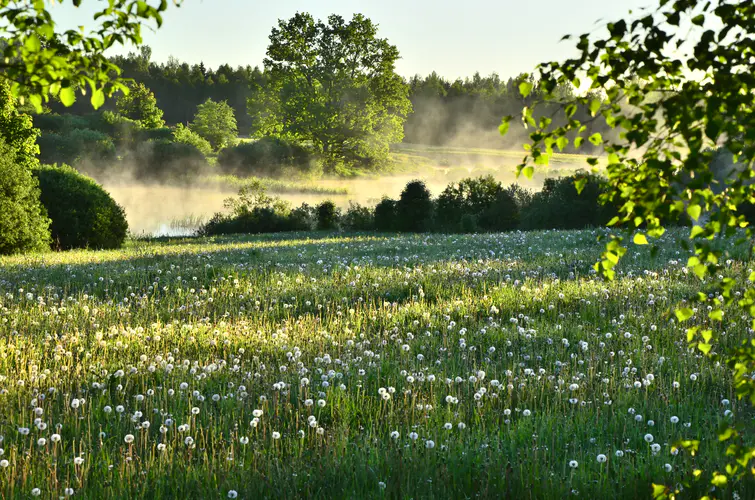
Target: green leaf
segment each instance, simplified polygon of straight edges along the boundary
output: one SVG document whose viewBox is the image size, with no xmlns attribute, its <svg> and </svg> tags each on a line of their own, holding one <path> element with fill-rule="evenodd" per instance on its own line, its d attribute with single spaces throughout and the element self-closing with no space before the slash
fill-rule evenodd
<svg viewBox="0 0 755 500">
<path fill-rule="evenodd" d="M 722 321 L 723 319 L 723 311 L 719 309 L 715 309 L 717 310 L 714 310 L 709 313 L 709 317 L 711 320 L 718 321 Z"/>
<path fill-rule="evenodd" d="M 601 101 L 597 99 L 592 99 L 589 105 L 589 109 L 591 114 L 591 116 L 595 116 L 600 108 L 602 103 L 601 102 Z"/>
<path fill-rule="evenodd" d="M 728 478 L 724 475 L 717 472 L 715 472 L 711 480 L 711 484 L 715 485 L 713 486 L 721 487 L 725 486 L 728 482 Z"/>
<path fill-rule="evenodd" d="M 500 123 L 499 128 L 499 132 L 501 136 L 505 136 L 508 132 L 510 127 L 510 124 L 511 116 L 507 116 L 502 119 L 501 125 Z"/>
<path fill-rule="evenodd" d="M 644 234 L 640 233 L 636 233 L 634 236 L 633 240 L 634 244 L 639 245 L 647 245 L 648 241 Z"/>
<path fill-rule="evenodd" d="M 93 108 L 97 109 L 103 105 L 105 100 L 105 96 L 102 89 L 96 89 L 92 94 L 91 101 Z"/>
<path fill-rule="evenodd" d="M 31 52 L 38 52 L 41 48 L 41 43 L 39 38 L 35 33 L 26 38 L 24 45 L 26 49 Z"/>
<path fill-rule="evenodd" d="M 602 142 L 602 135 L 597 132 L 593 134 L 588 138 L 589 142 L 596 146 L 599 146 Z"/>
<path fill-rule="evenodd" d="M 65 87 L 60 90 L 59 95 L 61 102 L 64 106 L 69 107 L 75 102 L 75 93 L 73 87 Z"/>
<path fill-rule="evenodd" d="M 692 219 L 696 221 L 699 219 L 701 212 L 701 208 L 699 205 L 695 204 L 690 204 L 687 208 L 687 212 L 688 214 Z"/>
<path fill-rule="evenodd" d="M 534 171 L 534 167 L 530 165 L 531 166 L 527 166 L 522 169 L 522 173 L 524 174 L 527 179 L 532 179 L 532 178 Z"/>
<path fill-rule="evenodd" d="M 678 321 L 682 322 L 686 321 L 691 318 L 694 313 L 692 309 L 690 308 L 680 308 L 675 310 L 675 314 L 678 320 Z"/>
<path fill-rule="evenodd" d="M 519 87 L 519 91 L 522 96 L 526 98 L 531 92 L 533 88 L 533 84 L 528 81 L 524 81 L 520 83 Z"/>
</svg>

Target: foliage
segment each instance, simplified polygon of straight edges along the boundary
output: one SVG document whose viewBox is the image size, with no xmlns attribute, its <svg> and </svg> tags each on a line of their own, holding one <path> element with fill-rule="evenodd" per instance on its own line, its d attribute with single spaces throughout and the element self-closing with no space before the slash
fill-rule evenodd
<svg viewBox="0 0 755 500">
<path fill-rule="evenodd" d="M 0 80 L 0 161 L 3 165 L 0 169 L 0 254 L 40 250 L 47 247 L 49 240 L 49 221 L 39 201 L 38 185 L 30 170 L 39 164 L 36 155 L 40 152 L 36 141 L 39 131 L 33 127 L 31 117 L 17 112 L 15 99 L 12 95 L 10 85 L 4 80 Z"/>
<path fill-rule="evenodd" d="M 40 199 L 51 220 L 50 228 L 54 247 L 61 250 L 76 248 L 109 249 L 120 248 L 125 240 L 128 228 L 125 212 L 99 184 L 67 165 L 53 166 L 46 165 L 34 169 L 34 176 L 38 179 L 41 192 Z"/>
<path fill-rule="evenodd" d="M 520 219 L 522 210 L 527 210 L 529 206 L 521 204 L 521 200 L 517 200 L 517 193 L 523 190 L 518 185 L 513 185 L 508 188 L 500 190 L 494 199 L 478 214 L 478 223 L 481 228 L 488 231 L 509 231 L 520 227 Z"/>
<path fill-rule="evenodd" d="M 98 162 L 108 162 L 115 159 L 115 146 L 112 139 L 108 135 L 94 130 L 76 128 L 65 134 L 43 132 L 37 140 L 40 151 L 39 160 L 44 163 L 65 163 L 72 164 L 83 159 L 88 159 Z"/>
<path fill-rule="evenodd" d="M 430 192 L 422 181 L 416 180 L 408 183 L 403 190 L 399 199 L 396 204 L 396 216 L 395 227 L 402 231 L 417 232 L 422 232 L 430 230 L 433 224 L 433 220 L 434 204 L 432 200 Z"/>
<path fill-rule="evenodd" d="M 208 172 L 210 167 L 203 153 L 191 144 L 174 142 L 165 140 L 157 140 L 140 144 L 137 150 L 133 152 L 129 162 L 133 164 L 133 174 L 137 179 L 155 181 L 168 181 L 180 183 L 194 182 L 198 176 Z"/>
<path fill-rule="evenodd" d="M 374 226 L 376 230 L 385 232 L 389 231 L 393 231 L 397 229 L 397 223 L 396 219 L 397 209 L 397 204 L 395 200 L 385 197 L 374 207 Z"/>
<path fill-rule="evenodd" d="M 151 90 L 141 83 L 133 83 L 128 85 L 128 93 L 122 93 L 117 97 L 116 105 L 118 113 L 123 116 L 137 122 L 146 129 L 150 129 L 163 127 L 165 123 L 162 118 L 163 113 L 158 106 L 154 95 Z"/>
<path fill-rule="evenodd" d="M 174 142 L 191 145 L 195 147 L 199 151 L 206 156 L 212 154 L 212 145 L 204 138 L 189 128 L 182 124 L 178 124 L 172 133 Z"/>
<path fill-rule="evenodd" d="M 117 90 L 125 90 L 118 67 L 103 54 L 117 45 L 140 44 L 142 23 L 152 21 L 160 28 L 162 21 L 162 13 L 168 8 L 168 1 L 162 0 L 155 6 L 144 0 L 110 0 L 107 6 L 94 12 L 95 29 L 88 33 L 81 29 L 56 30 L 57 25 L 45 1 L 25 2 L 4 2 L 0 8 L 0 18 L 9 24 L 4 28 L 3 58 L 3 75 L 11 83 L 11 92 L 16 97 L 27 97 L 38 112 L 42 112 L 42 104 L 55 97 L 68 107 L 74 102 L 77 89 L 86 89 L 91 96 L 90 100 L 93 107 L 97 108 L 104 103 L 105 97 Z M 73 0 L 73 5 L 79 7 L 83 0 Z"/>
<path fill-rule="evenodd" d="M 271 136 L 312 143 L 317 153 L 323 156 L 327 167 L 334 169 L 340 164 L 377 168 L 388 159 L 389 143 L 400 142 L 403 136 L 402 124 L 411 106 L 407 96 L 407 88 L 400 76 L 395 73 L 395 63 L 399 56 L 398 50 L 384 39 L 377 38 L 377 26 L 359 13 L 348 22 L 338 15 L 331 15 L 326 22 L 316 21 L 310 14 L 298 13 L 287 21 L 281 20 L 271 33 L 265 66 L 267 81 L 264 85 L 258 85 L 249 101 L 249 111 L 256 125 L 256 135 Z"/>
<path fill-rule="evenodd" d="M 226 101 L 216 102 L 211 99 L 209 99 L 202 104 L 198 106 L 196 114 L 189 128 L 194 132 L 209 142 L 216 151 L 234 143 L 238 134 L 237 124 L 233 109 L 228 104 Z"/>
<path fill-rule="evenodd" d="M 340 217 L 340 211 L 332 201 L 328 200 L 321 203 L 316 207 L 317 217 L 317 223 L 316 228 L 319 230 L 331 231 L 337 229 Z"/>
<path fill-rule="evenodd" d="M 436 217 L 439 227 L 446 229 L 455 230 L 459 229 L 462 219 L 465 215 L 478 216 L 485 210 L 494 203 L 498 195 L 503 189 L 500 183 L 490 176 L 475 178 L 466 178 L 457 183 L 449 184 L 439 196 L 436 203 Z"/>
<path fill-rule="evenodd" d="M 224 149 L 219 153 L 217 162 L 220 169 L 227 173 L 242 176 L 248 176 L 279 177 L 295 175 L 310 175 L 317 174 L 318 165 L 306 148 L 294 142 L 287 141 L 282 139 L 265 137 L 251 142 L 244 142 Z"/>
<path fill-rule="evenodd" d="M 367 231 L 375 229 L 374 221 L 375 217 L 372 210 L 368 207 L 350 201 L 348 208 L 347 208 L 341 219 L 341 225 L 345 230 L 354 231 Z M 374 212 L 378 211 L 377 206 Z"/>
<path fill-rule="evenodd" d="M 621 20 L 607 24 L 608 36 L 593 42 L 588 34 L 580 36 L 577 48 L 580 56 L 564 61 L 539 65 L 539 88 L 548 96 L 560 85 L 577 82 L 585 75 L 591 89 L 605 93 L 604 102 L 583 95 L 563 104 L 562 112 L 568 123 L 556 127 L 547 119 L 535 120 L 530 107 L 523 112 L 523 119 L 535 128 L 528 154 L 520 168 L 526 175 L 532 175 L 532 163 L 546 165 L 554 148 L 585 141 L 587 125 L 573 115 L 578 104 L 590 107 L 593 116 L 601 116 L 609 125 L 621 131 L 620 141 L 593 133 L 587 139 L 606 150 L 608 187 L 602 198 L 619 206 L 619 213 L 609 224 L 636 231 L 632 241 L 641 246 L 665 233 L 664 221 L 674 221 L 685 213 L 695 221 L 686 238 L 678 242 L 682 249 L 693 248 L 686 266 L 707 285 L 699 284 L 697 301 L 706 301 L 712 284 L 714 301 L 707 307 L 708 322 L 694 321 L 695 304 L 682 304 L 675 310 L 677 321 L 688 322 L 687 342 L 702 354 L 717 357 L 715 346 L 720 340 L 712 326 L 723 320 L 724 306 L 738 304 L 755 329 L 755 274 L 751 274 L 745 290 L 735 288 L 736 280 L 722 273 L 725 255 L 716 237 L 744 237 L 751 242 L 755 234 L 737 207 L 755 202 L 753 183 L 755 112 L 751 89 L 755 88 L 755 71 L 752 60 L 752 38 L 755 33 L 755 3 L 748 1 L 725 1 L 661 0 L 657 11 L 646 13 L 635 19 Z M 755 441 L 751 423 L 738 419 L 722 423 L 718 439 L 727 447 L 728 463 L 706 469 L 698 468 L 681 484 L 685 489 L 707 480 L 711 489 L 706 498 L 717 496 L 742 479 L 755 479 Z M 755 343 L 742 330 L 735 333 L 742 345 L 720 357 L 731 370 L 736 397 L 749 405 L 755 403 Z M 616 277 L 615 267 L 626 251 L 626 234 L 612 234 L 596 267 L 608 278 Z M 735 156 L 741 167 L 731 171 L 723 186 L 714 186 L 716 153 L 712 146 L 720 146 Z M 678 487 L 655 484 L 653 493 L 656 498 L 670 498 L 680 494 Z M 681 439 L 676 445 L 694 455 L 699 451 L 700 439 Z M 588 162 L 597 165 L 597 157 Z"/>
<path fill-rule="evenodd" d="M 580 172 L 572 176 L 559 178 L 550 178 L 546 179 L 542 190 L 534 194 L 530 203 L 522 215 L 522 224 L 524 229 L 578 229 L 605 226 L 617 212 L 610 206 L 601 205 L 601 197 L 607 189 L 606 181 L 597 175 L 584 172 Z M 580 193 L 576 188 L 577 182 L 583 187 Z"/>
<path fill-rule="evenodd" d="M 32 175 L 31 169 L 17 161 L 18 153 L 0 137 L 0 254 L 8 254 L 21 252 L 40 251 L 47 249 L 50 241 L 49 226 L 50 222 L 39 200 L 39 190 L 38 183 Z"/>
</svg>

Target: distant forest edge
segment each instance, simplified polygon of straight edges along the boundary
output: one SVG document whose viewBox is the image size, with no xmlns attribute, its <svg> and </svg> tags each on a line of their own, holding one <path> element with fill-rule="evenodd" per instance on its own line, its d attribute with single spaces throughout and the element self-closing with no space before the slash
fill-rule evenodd
<svg viewBox="0 0 755 500">
<path fill-rule="evenodd" d="M 512 129 L 504 139 L 497 131 L 503 116 L 520 114 L 523 106 L 531 106 L 542 98 L 537 88 L 524 99 L 519 92 L 519 86 L 525 77 L 521 75 L 514 78 L 503 79 L 494 73 L 485 77 L 476 72 L 472 77 L 450 81 L 433 72 L 427 76 L 416 75 L 404 81 L 412 107 L 403 125 L 403 143 L 455 148 L 518 149 L 526 133 L 521 124 L 512 124 Z M 256 89 L 265 88 L 270 82 L 269 72 L 256 66 L 233 67 L 224 63 L 216 69 L 206 67 L 203 63 L 191 65 L 171 57 L 164 63 L 153 62 L 151 48 L 143 45 L 138 52 L 112 58 L 114 63 L 122 69 L 124 76 L 144 85 L 153 92 L 167 125 L 188 124 L 195 118 L 198 106 L 210 99 L 217 101 L 226 101 L 233 110 L 241 137 L 255 135 L 256 123 L 248 110 L 255 105 Z M 51 113 L 85 115 L 94 113 L 88 99 L 82 98 L 68 108 L 59 102 L 51 102 L 48 106 Z M 588 109 L 579 109 L 574 117 L 588 123 L 591 133 L 599 131 L 605 138 L 614 132 L 603 120 L 592 118 Z M 586 142 L 576 149 L 571 144 L 564 149 L 564 153 L 592 154 L 598 151 L 593 144 Z M 565 87 L 558 92 L 559 100 L 568 101 L 575 95 L 575 89 Z M 116 98 L 110 98 L 99 111 L 116 111 Z M 550 115 L 548 103 L 537 106 L 537 116 Z M 452 150 L 438 152 L 453 154 Z"/>
</svg>

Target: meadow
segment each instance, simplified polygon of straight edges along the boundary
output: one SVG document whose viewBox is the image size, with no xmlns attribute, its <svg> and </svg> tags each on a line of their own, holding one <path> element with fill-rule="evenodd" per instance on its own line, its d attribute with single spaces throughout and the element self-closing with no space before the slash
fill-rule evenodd
<svg viewBox="0 0 755 500">
<path fill-rule="evenodd" d="M 727 367 L 687 347 L 685 328 L 674 320 L 673 307 L 708 288 L 684 267 L 688 256 L 675 242 L 680 232 L 668 232 L 654 257 L 646 247 L 632 247 L 610 283 L 592 271 L 605 230 L 463 235 L 297 234 L 251 237 L 132 240 L 120 251 L 77 251 L 0 258 L 0 494 L 4 498 L 52 497 L 115 498 L 649 498 L 652 483 L 682 484 L 695 466 L 707 470 L 725 464 L 725 449 L 717 443 L 717 424 L 730 420 L 752 421 L 754 409 L 735 400 Z M 720 337 L 719 351 L 753 334 L 740 311 L 733 310 L 712 327 Z M 744 249 L 732 247 L 722 271 L 744 284 L 752 266 Z M 700 453 L 694 457 L 672 446 L 681 437 L 701 438 Z M 731 485 L 718 496 L 754 498 L 752 483 Z M 708 324 L 706 304 L 694 304 L 693 324 Z M 707 491 L 693 486 L 683 491 L 692 497 Z"/>
</svg>

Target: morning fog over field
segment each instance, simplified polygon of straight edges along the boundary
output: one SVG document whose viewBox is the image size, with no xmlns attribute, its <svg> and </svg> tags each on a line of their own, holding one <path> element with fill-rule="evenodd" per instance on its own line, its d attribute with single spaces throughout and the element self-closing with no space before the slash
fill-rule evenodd
<svg viewBox="0 0 755 500">
<path fill-rule="evenodd" d="M 300 2 L 85 0 L 72 2 L 0 2 L 0 409 L 0 498 L 292 499 L 755 499 L 755 4 L 750 0 L 576 0 L 429 2 L 323 0 L 303 11 Z"/>
</svg>

